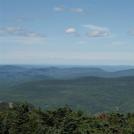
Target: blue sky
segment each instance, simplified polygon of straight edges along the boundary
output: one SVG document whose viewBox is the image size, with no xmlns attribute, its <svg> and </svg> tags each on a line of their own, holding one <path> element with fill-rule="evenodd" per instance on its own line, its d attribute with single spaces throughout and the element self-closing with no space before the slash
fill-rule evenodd
<svg viewBox="0 0 134 134">
<path fill-rule="evenodd" d="M 77 65 L 134 65 L 134 0 L 19 0 L 0 0 L 0 64 L 54 64 Z"/>
</svg>

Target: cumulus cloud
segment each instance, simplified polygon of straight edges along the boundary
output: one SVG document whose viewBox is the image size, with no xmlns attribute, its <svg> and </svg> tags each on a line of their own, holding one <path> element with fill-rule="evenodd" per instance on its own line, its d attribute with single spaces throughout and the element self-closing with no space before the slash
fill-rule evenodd
<svg viewBox="0 0 134 134">
<path fill-rule="evenodd" d="M 31 37 L 40 38 L 44 38 L 45 36 L 39 33 L 34 32 L 30 31 L 27 30 L 20 27 L 16 27 L 10 26 L 8 27 L 4 27 L 0 28 L 0 36 L 12 36 L 27 37 Z"/>
<path fill-rule="evenodd" d="M 79 34 L 76 29 L 77 28 L 71 27 L 67 27 L 69 28 L 65 29 L 65 33 L 69 35 L 79 36 Z"/>
<path fill-rule="evenodd" d="M 5 27 L 3 28 L 4 27 L 0 28 L 0 35 L 2 36 L 9 35 L 13 35 L 22 34 L 22 31 L 20 27 Z"/>
<path fill-rule="evenodd" d="M 85 11 L 81 8 L 71 8 L 70 11 L 76 13 L 83 13 Z"/>
<path fill-rule="evenodd" d="M 65 33 L 69 34 L 76 33 L 76 29 L 74 27 L 70 27 L 66 29 L 65 32 Z"/>
<path fill-rule="evenodd" d="M 94 25 L 84 25 L 85 28 L 88 28 L 87 36 L 90 37 L 95 37 L 93 38 L 98 37 L 105 37 L 110 35 L 111 33 L 109 29 L 107 28 Z"/>
<path fill-rule="evenodd" d="M 84 9 L 79 7 L 67 8 L 62 5 L 63 6 L 58 6 L 54 7 L 54 11 L 59 12 L 65 12 L 63 11 L 74 13 L 78 13 L 79 14 L 84 12 Z"/>
<path fill-rule="evenodd" d="M 46 41 L 46 36 L 45 36 L 42 34 L 35 32 L 29 31 L 20 27 L 3 27 L 5 28 L 0 28 L 0 36 L 2 41 L 3 39 L 5 43 L 5 41 L 12 42 L 11 44 L 15 44 L 13 43 L 18 44 L 44 44 Z"/>
<path fill-rule="evenodd" d="M 55 8 L 54 6 L 54 11 L 59 12 L 61 12 L 65 10 L 65 7 L 63 6 L 56 6 Z"/>
</svg>

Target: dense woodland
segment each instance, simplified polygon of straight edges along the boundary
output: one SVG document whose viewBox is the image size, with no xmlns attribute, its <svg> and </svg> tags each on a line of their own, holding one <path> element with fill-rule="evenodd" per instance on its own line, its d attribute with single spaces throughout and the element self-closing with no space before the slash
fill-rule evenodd
<svg viewBox="0 0 134 134">
<path fill-rule="evenodd" d="M 134 114 L 132 113 L 125 114 L 117 113 L 100 113 L 93 115 L 79 111 L 75 111 L 71 109 L 71 108 L 67 106 L 60 108 L 48 110 L 43 110 L 39 108 L 36 108 L 29 104 L 25 103 L 16 103 L 18 104 L 13 104 L 8 106 L 4 104 L 2 105 L 1 103 L 0 114 L 0 134 L 134 134 Z"/>
<path fill-rule="evenodd" d="M 110 78 L 86 77 L 81 78 L 65 80 L 61 79 L 61 80 L 52 79 L 48 80 L 32 80 L 27 82 L 23 82 L 23 80 L 19 80 L 22 82 L 21 84 L 15 83 L 11 87 L 11 84 L 6 84 L 3 88 L 0 84 L 0 100 L 3 101 L 27 101 L 37 106 L 39 106 L 43 108 L 60 107 L 61 107 L 67 104 L 75 108 L 76 109 L 80 109 L 84 111 L 88 111 L 92 113 L 108 111 L 112 111 L 129 112 L 133 112 L 134 110 L 134 98 L 133 100 L 134 92 L 134 77 L 130 77 Z M 7 88 L 4 87 L 7 86 L 8 86 L 8 90 Z M 7 82 L 8 78 L 7 78 L 6 82 Z"/>
<path fill-rule="evenodd" d="M 115 72 L 107 72 L 99 69 L 89 68 L 85 69 L 85 68 L 38 68 L 28 67 L 0 66 L 0 134 L 134 134 L 134 101 L 133 97 L 134 93 L 134 70 L 127 70 Z M 30 104 L 26 103 L 15 103 L 18 102 L 22 102 L 27 101 L 35 105 L 34 106 Z M 3 101 L 10 102 L 16 102 L 14 103 L 3 103 Z M 66 103 L 70 106 L 65 106 Z"/>
<path fill-rule="evenodd" d="M 123 68 L 123 71 L 119 66 L 115 67 L 109 66 L 104 70 L 100 68 L 86 67 L 55 67 L 33 66 L 22 66 L 4 65 L 0 67 L 0 101 L 13 101 L 18 102 L 23 101 L 27 101 L 39 107 L 47 109 L 45 108 L 61 107 L 67 104 L 72 107 L 76 109 L 80 109 L 84 111 L 87 111 L 91 113 L 104 112 L 114 112 L 112 111 L 126 112 L 126 113 L 134 111 L 134 98 L 133 100 L 134 94 L 134 69 Z"/>
</svg>

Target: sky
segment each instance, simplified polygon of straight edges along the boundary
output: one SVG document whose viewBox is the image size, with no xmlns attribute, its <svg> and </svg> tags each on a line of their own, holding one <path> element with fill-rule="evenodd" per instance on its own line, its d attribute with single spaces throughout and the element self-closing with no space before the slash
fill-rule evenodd
<svg viewBox="0 0 134 134">
<path fill-rule="evenodd" d="M 0 64 L 41 64 L 64 65 L 134 65 L 134 0 L 0 0 Z"/>
</svg>

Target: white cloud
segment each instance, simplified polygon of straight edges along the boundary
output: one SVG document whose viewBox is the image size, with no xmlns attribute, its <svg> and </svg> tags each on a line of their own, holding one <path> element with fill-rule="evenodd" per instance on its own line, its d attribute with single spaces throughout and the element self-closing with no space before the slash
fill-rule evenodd
<svg viewBox="0 0 134 134">
<path fill-rule="evenodd" d="M 23 33 L 22 29 L 19 27 L 3 27 L 5 28 L 0 28 L 0 36 L 13 35 L 11 36 L 15 35 L 18 35 L 19 33 L 19 35 Z"/>
<path fill-rule="evenodd" d="M 54 6 L 54 11 L 59 12 L 61 12 L 65 10 L 64 6 L 56 6 L 55 8 Z"/>
<path fill-rule="evenodd" d="M 98 37 L 105 37 L 110 35 L 111 33 L 109 29 L 107 28 L 94 25 L 89 25 L 91 24 L 88 25 L 84 25 L 84 27 L 88 28 L 87 36 L 90 37 L 95 37 L 93 38 Z"/>
<path fill-rule="evenodd" d="M 76 29 L 74 27 L 70 27 L 66 29 L 65 32 L 65 33 L 69 34 L 76 33 Z"/>
<path fill-rule="evenodd" d="M 85 11 L 81 8 L 71 8 L 70 11 L 76 13 L 83 13 Z"/>
<path fill-rule="evenodd" d="M 84 9 L 79 7 L 67 8 L 66 7 L 62 5 L 63 6 L 58 6 L 54 7 L 54 11 L 59 12 L 64 12 L 67 11 L 65 12 L 78 13 L 79 14 L 84 12 Z"/>
<path fill-rule="evenodd" d="M 67 27 L 69 28 L 65 29 L 65 33 L 69 35 L 77 36 L 81 36 L 80 35 L 77 31 L 76 28 L 72 27 Z"/>
<path fill-rule="evenodd" d="M 45 36 L 39 33 L 29 31 L 24 29 L 20 27 L 10 27 L 12 26 L 8 27 L 0 28 L 0 36 L 17 36 L 21 37 L 19 36 L 24 37 L 45 37 Z"/>
<path fill-rule="evenodd" d="M 36 32 L 32 32 L 27 30 L 20 27 L 10 27 L 12 26 L 8 27 L 0 28 L 0 35 L 1 39 L 10 41 L 15 43 L 22 44 L 34 44 L 41 43 L 45 41 L 46 41 L 46 37 L 42 34 Z"/>
</svg>

